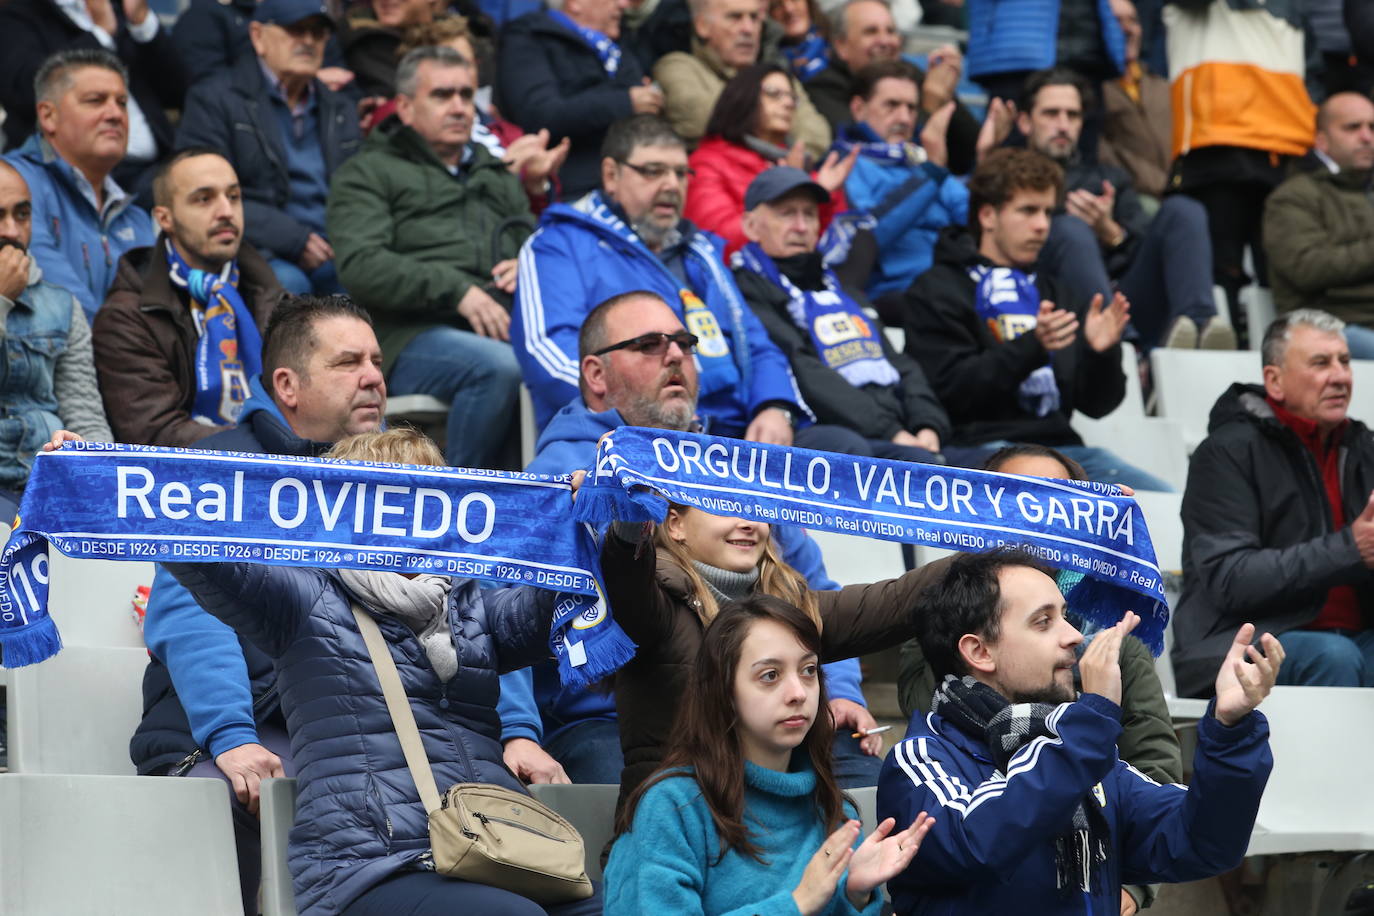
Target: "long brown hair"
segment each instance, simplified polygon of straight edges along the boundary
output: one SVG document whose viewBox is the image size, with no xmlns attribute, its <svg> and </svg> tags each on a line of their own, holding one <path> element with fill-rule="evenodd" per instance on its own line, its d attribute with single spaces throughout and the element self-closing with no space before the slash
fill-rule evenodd
<svg viewBox="0 0 1374 916">
<path fill-rule="evenodd" d="M 659 769 L 632 794 L 617 820 L 616 836 L 630 829 L 638 803 L 652 786 L 668 778 L 695 778 L 721 840 L 717 864 L 731 848 L 762 863 L 763 857 L 744 822 L 745 766 L 733 689 L 745 639 L 756 622 L 770 619 L 792 632 L 803 646 L 820 656 L 822 640 L 814 618 L 788 602 L 767 594 L 758 594 L 723 606 L 707 627 L 685 690 L 673 732 L 674 738 Z M 817 778 L 812 800 L 828 835 L 843 822 L 843 796 L 833 776 L 831 754 L 834 731 L 823 674 L 819 674 L 819 698 L 815 720 L 795 753 L 805 751 Z"/>
<path fill-rule="evenodd" d="M 816 600 L 804 577 L 781 558 L 771 532 L 759 564 L 759 576 L 755 593 L 777 597 L 802 610 L 812 621 L 818 632 L 824 630 Z M 694 565 L 692 557 L 685 545 L 674 540 L 669 534 L 665 522 L 655 526 L 654 539 L 656 550 L 664 554 L 684 572 L 693 591 L 694 607 L 704 625 L 709 625 L 718 613 L 718 603 L 705 581 Z M 680 516 L 689 511 L 703 511 L 675 503 L 669 503 L 669 512 Z"/>
</svg>

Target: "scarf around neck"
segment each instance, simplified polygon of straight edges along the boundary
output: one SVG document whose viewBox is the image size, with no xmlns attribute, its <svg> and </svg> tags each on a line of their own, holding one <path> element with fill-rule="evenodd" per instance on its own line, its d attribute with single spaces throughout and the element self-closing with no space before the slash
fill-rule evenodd
<svg viewBox="0 0 1374 916">
<path fill-rule="evenodd" d="M 872 384 L 888 387 L 900 382 L 900 375 L 886 357 L 877 336 L 880 332 L 864 317 L 862 308 L 842 288 L 832 269 L 822 267 L 820 289 L 804 290 L 791 281 L 757 243 L 749 242 L 737 253 L 740 266 L 767 279 L 788 294 L 788 313 L 794 325 L 809 334 L 818 355 L 826 367 L 837 372 L 852 386 L 861 387 Z"/>
<path fill-rule="evenodd" d="M 1053 705 L 1045 703 L 1012 703 L 988 686 L 970 676 L 947 675 L 934 694 L 931 710 L 970 737 L 985 741 L 998 773 L 1006 774 L 1013 758 L 1024 748 L 1035 743 L 1057 740 L 1058 736 L 1051 722 L 1067 704 Z M 1075 809 L 1069 832 L 1055 839 L 1055 853 L 1057 888 L 1076 887 L 1085 892 L 1091 891 L 1094 874 L 1101 875 L 1100 865 L 1106 861 L 1110 829 L 1098 803 L 1089 792 Z"/>
<path fill-rule="evenodd" d="M 778 49 L 787 62 L 792 74 L 804 84 L 829 67 L 830 63 L 829 45 L 814 24 L 802 39 L 795 44 L 781 45 Z"/>
<path fill-rule="evenodd" d="M 612 77 L 617 73 L 621 58 L 622 52 L 618 43 L 600 31 L 584 26 L 576 22 L 560 10 L 547 10 L 551 19 L 576 33 L 595 53 L 607 75 Z"/>
<path fill-rule="evenodd" d="M 249 379 L 260 373 L 262 341 L 254 320 L 238 290 L 239 269 L 236 261 L 229 261 L 218 274 L 189 267 L 169 240 L 164 240 L 170 279 L 174 286 L 186 290 L 191 300 L 191 314 L 198 334 L 194 370 L 196 389 L 192 410 L 193 418 L 217 426 L 230 426 L 235 424 L 249 393 Z"/>
<path fill-rule="evenodd" d="M 969 274 L 976 284 L 975 308 L 979 317 L 988 327 L 997 340 L 1006 342 L 1033 331 L 1037 324 L 1040 301 L 1034 274 L 1028 275 L 1016 268 L 977 264 L 969 268 Z M 1047 360 L 1046 364 L 1031 372 L 1022 382 L 1018 390 L 1018 402 L 1022 408 L 1041 419 L 1059 408 L 1061 400 L 1051 361 Z"/>
<path fill-rule="evenodd" d="M 458 666 L 457 657 L 447 613 L 447 599 L 452 581 L 444 576 L 423 574 L 410 578 L 395 572 L 354 569 L 340 569 L 336 571 L 342 582 L 358 601 L 375 611 L 390 615 L 402 621 L 415 632 L 441 682 L 447 682 L 456 674 Z"/>
<path fill-rule="evenodd" d="M 910 141 L 900 142 L 889 142 L 881 139 L 866 123 L 859 122 L 850 125 L 844 129 L 834 141 L 833 148 L 844 156 L 857 147 L 860 157 L 879 162 L 884 162 L 914 167 L 925 163 L 928 158 L 923 148 L 918 143 Z"/>
</svg>

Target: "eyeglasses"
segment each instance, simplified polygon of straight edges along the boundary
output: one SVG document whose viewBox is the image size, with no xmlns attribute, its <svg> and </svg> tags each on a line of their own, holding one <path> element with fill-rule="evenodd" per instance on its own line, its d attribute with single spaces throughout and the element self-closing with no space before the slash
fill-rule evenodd
<svg viewBox="0 0 1374 916">
<path fill-rule="evenodd" d="M 761 92 L 763 96 L 775 101 L 788 101 L 795 103 L 799 100 L 795 92 L 789 89 L 783 89 L 768 87 L 761 87 Z"/>
<path fill-rule="evenodd" d="M 662 332 L 649 333 L 613 344 L 596 351 L 591 355 L 600 356 L 616 350 L 627 349 L 643 355 L 661 357 L 667 350 L 670 343 L 675 344 L 685 353 L 690 353 L 698 343 L 699 337 L 684 330 L 670 334 Z"/>
<path fill-rule="evenodd" d="M 661 163 L 650 163 L 642 165 L 634 164 L 624 160 L 619 160 L 620 164 L 634 171 L 642 177 L 650 181 L 656 181 L 660 180 L 670 173 L 674 174 L 679 182 L 683 182 L 687 178 L 695 175 L 694 169 L 684 166 L 671 166 Z"/>
</svg>

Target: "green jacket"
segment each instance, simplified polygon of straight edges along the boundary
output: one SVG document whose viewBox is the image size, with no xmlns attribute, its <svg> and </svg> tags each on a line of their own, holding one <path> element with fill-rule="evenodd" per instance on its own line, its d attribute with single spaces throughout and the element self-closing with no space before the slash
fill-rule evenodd
<svg viewBox="0 0 1374 916">
<path fill-rule="evenodd" d="M 515 256 L 534 226 L 528 200 L 518 179 L 480 144 L 470 144 L 471 154 L 455 178 L 416 131 L 393 121 L 372 132 L 362 150 L 338 169 L 333 178 L 327 213 L 328 234 L 334 246 L 339 279 L 353 297 L 371 312 L 388 371 L 397 355 L 415 335 L 438 324 L 471 330 L 457 311 L 457 304 L 472 285 L 489 285 L 495 263 Z M 488 288 L 493 297 L 509 306 L 506 295 Z"/>
<path fill-rule="evenodd" d="M 1144 643 L 1132 635 L 1123 640 L 1121 651 L 1123 732 L 1118 743 L 1119 756 L 1125 761 L 1161 783 L 1182 782 L 1183 770 L 1180 747 L 1151 653 Z M 928 712 L 935 687 L 935 678 L 916 640 L 912 639 L 901 644 L 898 678 L 898 697 L 903 713 L 909 718 L 915 711 Z"/>
<path fill-rule="evenodd" d="M 1299 308 L 1315 308 L 1324 310 L 1347 322 L 1374 328 L 1374 200 L 1370 192 L 1370 171 L 1332 173 L 1324 167 L 1292 176 L 1270 194 L 1265 206 L 1263 222 L 1264 246 L 1269 259 L 1274 303 L 1280 315 Z"/>
</svg>

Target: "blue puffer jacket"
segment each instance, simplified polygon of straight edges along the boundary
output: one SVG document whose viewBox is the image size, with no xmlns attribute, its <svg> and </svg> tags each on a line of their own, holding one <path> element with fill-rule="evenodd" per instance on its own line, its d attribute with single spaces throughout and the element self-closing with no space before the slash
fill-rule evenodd
<svg viewBox="0 0 1374 916">
<path fill-rule="evenodd" d="M 224 563 L 166 565 L 204 608 L 274 659 L 282 709 L 285 714 L 300 791 L 288 855 L 300 916 L 333 916 L 370 887 L 399 870 L 424 868 L 430 848 L 427 817 L 402 752 L 373 667 L 350 609 L 349 593 L 331 573 L 322 570 Z M 527 666 L 547 657 L 555 592 L 527 588 L 481 589 L 471 580 L 454 578 L 447 609 L 460 669 L 446 684 L 438 679 L 412 629 L 390 615 L 374 614 L 390 647 L 440 790 L 459 782 L 484 782 L 524 791 L 502 762 L 498 715 L 499 673 Z"/>
<path fill-rule="evenodd" d="M 152 219 L 146 211 L 132 203 L 131 197 L 115 197 L 110 193 L 113 182 L 107 182 L 104 212 L 97 213 L 89 182 L 35 133 L 22 147 L 3 156 L 6 161 L 18 170 L 27 183 L 32 199 L 32 239 L 28 250 L 40 266 L 47 281 L 71 292 L 80 302 L 90 322 L 114 280 L 120 257 L 131 249 L 153 245 L 155 238 Z"/>
<path fill-rule="evenodd" d="M 880 160 L 860 155 L 844 185 L 845 194 L 851 209 L 866 211 L 878 220 L 874 232 L 879 250 L 878 262 L 871 275 L 866 291 L 870 299 L 888 292 L 901 292 L 932 265 L 935 246 L 940 230 L 949 225 L 965 223 L 967 216 L 968 194 L 966 186 L 945 168 L 929 162 L 913 165 Z M 843 139 L 860 143 L 876 140 L 877 136 L 866 124 L 858 123 L 841 128 Z"/>
<path fill-rule="evenodd" d="M 774 401 L 789 404 L 798 416 L 807 413 L 787 361 L 740 294 L 722 259 L 723 242 L 685 220 L 679 224 L 685 250 L 682 258 L 691 290 L 705 304 L 692 315 L 683 315 L 683 283 L 636 235 L 617 210 L 598 190 L 571 204 L 557 204 L 543 211 L 539 227 L 520 250 L 515 309 L 512 318 L 511 341 L 531 395 L 538 425 L 542 428 L 557 410 L 578 394 L 578 334 L 583 321 L 596 305 L 618 294 L 644 289 L 660 295 L 702 340 L 696 355 L 701 377 L 698 409 L 704 421 L 744 428 L 763 405 Z M 702 368 L 704 358 L 729 356 L 725 359 L 705 359 L 717 368 Z"/>
<path fill-rule="evenodd" d="M 966 7 L 969 30 L 967 69 L 970 78 L 1048 68 L 1055 64 L 1061 0 L 968 0 Z M 1125 69 L 1125 38 L 1107 0 L 1096 0 L 1102 39 L 1108 55 L 1119 73 Z"/>
<path fill-rule="evenodd" d="M 562 687 L 552 662 L 513 672 L 501 677 L 501 699 L 498 707 L 503 727 L 503 740 L 522 737 L 544 744 L 561 730 L 588 720 L 614 720 L 616 716 L 614 694 L 593 690 L 569 690 Z M 599 437 L 625 423 L 617 410 L 592 412 L 579 397 L 562 408 L 553 418 L 538 439 L 536 456 L 525 471 L 532 473 L 562 474 L 592 465 Z M 819 547 L 800 527 L 777 526 L 773 530 L 786 562 L 802 574 L 812 590 L 835 590 L 840 587 L 827 573 Z M 847 659 L 825 665 L 828 696 L 867 705 L 860 685 L 862 677 L 858 659 Z"/>
</svg>

